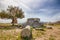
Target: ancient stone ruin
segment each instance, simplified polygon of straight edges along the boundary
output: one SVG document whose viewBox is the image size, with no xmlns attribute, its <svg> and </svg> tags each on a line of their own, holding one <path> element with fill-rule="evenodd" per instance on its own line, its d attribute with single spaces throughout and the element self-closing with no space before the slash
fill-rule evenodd
<svg viewBox="0 0 60 40">
<path fill-rule="evenodd" d="M 29 25 L 35 28 L 36 27 L 38 27 L 42 25 L 42 23 L 40 23 L 40 19 L 38 18 L 28 18 L 26 23 L 22 24 L 25 28 L 26 25 Z"/>
</svg>

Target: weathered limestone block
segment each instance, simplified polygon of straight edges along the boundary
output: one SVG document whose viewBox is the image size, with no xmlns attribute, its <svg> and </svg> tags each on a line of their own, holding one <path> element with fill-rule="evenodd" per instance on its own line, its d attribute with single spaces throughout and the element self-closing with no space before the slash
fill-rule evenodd
<svg viewBox="0 0 60 40">
<path fill-rule="evenodd" d="M 28 26 L 21 31 L 21 36 L 22 40 L 31 40 L 32 36 L 32 33 L 29 26 Z"/>
<path fill-rule="evenodd" d="M 26 28 L 22 30 L 21 33 L 21 37 L 30 37 L 31 34 L 29 29 Z"/>
</svg>

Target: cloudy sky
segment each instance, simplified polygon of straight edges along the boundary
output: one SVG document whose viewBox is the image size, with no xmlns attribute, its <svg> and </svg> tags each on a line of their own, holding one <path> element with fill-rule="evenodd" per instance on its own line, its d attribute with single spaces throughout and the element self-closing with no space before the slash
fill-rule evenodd
<svg viewBox="0 0 60 40">
<path fill-rule="evenodd" d="M 0 10 L 5 9 L 8 7 L 8 5 L 13 5 L 13 6 L 17 6 L 23 9 L 25 15 L 25 18 L 21 20 L 24 22 L 24 20 L 26 20 L 26 18 L 40 18 L 41 19 L 41 21 L 44 21 L 44 22 L 49 22 L 49 21 L 52 21 L 52 22 L 60 20 L 60 0 L 0 0 Z M 19 19 L 18 19 L 19 22 Z M 2 20 L 0 19 L 0 20 Z M 6 20 L 5 21 L 6 21 Z M 1 21 L 2 22 L 2 21 Z"/>
</svg>

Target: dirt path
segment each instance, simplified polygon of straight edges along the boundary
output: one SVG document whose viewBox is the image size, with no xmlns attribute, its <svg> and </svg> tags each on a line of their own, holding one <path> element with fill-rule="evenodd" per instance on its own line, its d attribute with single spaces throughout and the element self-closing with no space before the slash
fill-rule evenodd
<svg viewBox="0 0 60 40">
<path fill-rule="evenodd" d="M 60 40 L 60 29 L 56 28 L 58 27 L 53 27 L 53 29 L 48 29 L 46 30 L 45 35 L 44 35 L 40 37 L 35 39 L 36 40 L 49 40 L 50 37 L 54 37 L 54 40 Z"/>
</svg>

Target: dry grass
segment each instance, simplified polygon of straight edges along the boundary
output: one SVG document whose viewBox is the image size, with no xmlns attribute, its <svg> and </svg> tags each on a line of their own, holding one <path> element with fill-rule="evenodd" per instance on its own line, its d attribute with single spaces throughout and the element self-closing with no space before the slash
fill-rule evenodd
<svg viewBox="0 0 60 40">
<path fill-rule="evenodd" d="M 53 29 L 46 29 L 46 31 L 44 31 L 36 30 L 32 28 L 32 35 L 35 40 L 41 40 L 39 39 L 46 40 L 60 40 L 60 28 L 59 30 L 60 26 L 60 25 L 57 25 L 53 26 Z M 7 30 L 3 29 L 0 30 L 0 40 L 21 40 L 20 33 L 22 29 L 21 29 L 15 28 L 17 29 L 11 29 Z M 1 25 L 6 25 L 7 27 L 8 24 L 3 24 Z M 55 37 L 50 36 L 53 35 Z M 10 25 L 11 24 L 9 24 L 9 25 Z"/>
<path fill-rule="evenodd" d="M 8 26 L 6 27 L 13 25 L 9 23 L 0 23 L 0 26 Z"/>
<path fill-rule="evenodd" d="M 44 31 L 37 30 L 33 29 L 32 32 L 33 39 L 34 38 L 40 37 L 45 34 Z"/>
<path fill-rule="evenodd" d="M 21 36 L 20 35 L 22 29 L 8 29 L 10 30 L 1 29 L 0 32 L 0 40 L 21 40 Z M 35 38 L 39 37 L 44 34 L 44 32 L 37 30 L 32 29 L 32 34 L 34 39 Z"/>
<path fill-rule="evenodd" d="M 12 29 L 10 30 L 0 30 L 0 40 L 17 40 L 20 35 L 20 33 L 21 29 Z"/>
<path fill-rule="evenodd" d="M 49 40 L 55 40 L 55 37 L 52 35 L 50 35 Z"/>
</svg>

